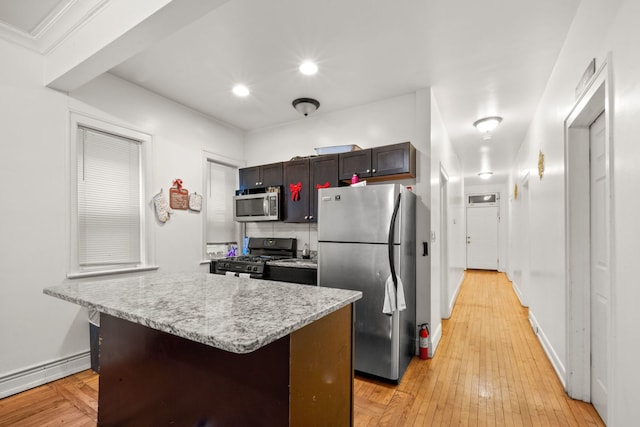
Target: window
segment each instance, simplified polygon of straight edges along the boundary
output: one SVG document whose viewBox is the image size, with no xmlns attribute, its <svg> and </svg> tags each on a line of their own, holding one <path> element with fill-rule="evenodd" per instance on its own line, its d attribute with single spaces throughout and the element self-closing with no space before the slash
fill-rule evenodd
<svg viewBox="0 0 640 427">
<path fill-rule="evenodd" d="M 492 206 L 496 204 L 499 200 L 499 193 L 488 193 L 486 194 L 481 194 L 467 195 L 468 206 L 480 205 L 487 206 Z"/>
<path fill-rule="evenodd" d="M 225 256 L 228 245 L 238 245 L 237 241 L 240 234 L 240 225 L 233 220 L 233 195 L 238 186 L 238 167 L 241 166 L 240 162 L 211 153 L 204 152 L 204 156 L 206 199 L 205 244 L 206 258 Z"/>
<path fill-rule="evenodd" d="M 73 277 L 145 269 L 150 267 L 151 255 L 148 250 L 150 233 L 147 222 L 145 166 L 151 140 L 149 136 L 126 128 L 102 122 L 72 113 L 71 146 L 71 231 L 69 276 Z"/>
</svg>

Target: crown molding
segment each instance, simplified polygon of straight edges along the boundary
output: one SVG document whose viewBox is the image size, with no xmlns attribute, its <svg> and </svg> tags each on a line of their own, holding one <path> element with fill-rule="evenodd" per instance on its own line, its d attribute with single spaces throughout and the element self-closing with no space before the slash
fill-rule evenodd
<svg viewBox="0 0 640 427">
<path fill-rule="evenodd" d="M 72 34 L 92 19 L 106 7 L 112 0 L 68 0 L 59 2 L 57 7 L 30 32 L 26 32 L 4 22 L 0 21 L 0 37 L 41 54 L 45 55 L 53 50 Z"/>
</svg>

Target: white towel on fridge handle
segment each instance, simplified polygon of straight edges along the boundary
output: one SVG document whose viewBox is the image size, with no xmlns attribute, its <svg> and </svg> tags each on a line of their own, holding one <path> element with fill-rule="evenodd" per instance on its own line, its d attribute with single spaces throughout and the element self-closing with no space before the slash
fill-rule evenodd
<svg viewBox="0 0 640 427">
<path fill-rule="evenodd" d="M 387 278 L 385 285 L 385 295 L 383 307 L 383 314 L 391 314 L 395 311 L 402 311 L 406 309 L 406 304 L 404 294 L 403 285 L 400 277 L 396 275 L 397 279 L 397 291 L 394 287 L 393 279 L 391 275 Z"/>
</svg>

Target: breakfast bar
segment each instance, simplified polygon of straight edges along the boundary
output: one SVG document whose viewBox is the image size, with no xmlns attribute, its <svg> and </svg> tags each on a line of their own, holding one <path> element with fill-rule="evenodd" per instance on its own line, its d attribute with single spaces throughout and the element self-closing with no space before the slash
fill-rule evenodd
<svg viewBox="0 0 640 427">
<path fill-rule="evenodd" d="M 155 273 L 143 276 L 68 283 L 44 289 L 44 293 L 100 312 L 100 378 L 98 426 L 135 425 L 241 426 L 252 425 L 270 426 L 351 425 L 353 417 L 353 345 L 354 303 L 362 297 L 362 292 L 200 273 L 172 274 Z"/>
</svg>

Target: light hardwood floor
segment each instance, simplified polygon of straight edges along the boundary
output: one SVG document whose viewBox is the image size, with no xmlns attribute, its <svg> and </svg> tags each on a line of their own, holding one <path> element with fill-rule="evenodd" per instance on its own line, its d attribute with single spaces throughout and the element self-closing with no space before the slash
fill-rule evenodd
<svg viewBox="0 0 640 427">
<path fill-rule="evenodd" d="M 414 358 L 399 386 L 359 377 L 355 380 L 355 426 L 483 426 L 488 425 L 521 426 L 603 426 L 592 405 L 568 398 L 529 325 L 526 308 L 521 307 L 505 275 L 500 273 L 468 270 L 450 320 L 443 321 L 443 336 L 435 357 L 427 362 Z M 98 376 L 89 370 L 64 379 L 0 400 L 0 426 L 95 426 L 97 417 Z"/>
</svg>

